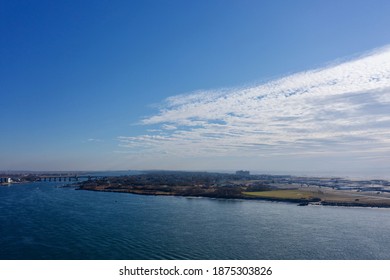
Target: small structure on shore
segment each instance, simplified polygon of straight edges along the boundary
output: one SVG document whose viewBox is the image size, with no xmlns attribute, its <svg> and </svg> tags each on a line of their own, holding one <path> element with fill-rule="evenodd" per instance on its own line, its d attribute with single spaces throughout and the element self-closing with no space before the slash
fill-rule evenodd
<svg viewBox="0 0 390 280">
<path fill-rule="evenodd" d="M 250 172 L 248 171 L 243 170 L 239 170 L 238 172 L 237 170 L 235 174 L 238 176 L 242 177 L 246 177 L 250 176 Z"/>
<path fill-rule="evenodd" d="M 13 182 L 12 178 L 8 177 L 0 177 L 0 183 L 5 184 L 9 184 Z"/>
</svg>

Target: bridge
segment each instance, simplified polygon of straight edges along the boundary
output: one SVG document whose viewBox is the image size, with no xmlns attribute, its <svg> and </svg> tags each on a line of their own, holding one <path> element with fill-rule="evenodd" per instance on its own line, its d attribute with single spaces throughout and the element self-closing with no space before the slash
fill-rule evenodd
<svg viewBox="0 0 390 280">
<path fill-rule="evenodd" d="M 8 176 L 1 175 L 0 178 L 0 184 L 3 183 L 10 183 L 13 181 L 36 182 L 64 182 L 68 181 L 69 182 L 73 181 L 86 180 L 96 180 L 104 178 L 106 178 L 106 176 L 84 175 L 76 175 L 71 175 L 18 175 L 6 175 Z"/>
<path fill-rule="evenodd" d="M 66 182 L 67 181 L 79 181 L 80 179 L 95 180 L 100 179 L 105 177 L 103 176 L 94 176 L 84 175 L 80 176 L 76 175 L 60 176 L 57 176 L 46 175 L 42 176 L 37 176 L 35 181 L 42 181 L 46 182 L 57 181 L 61 182 L 62 181 Z"/>
</svg>

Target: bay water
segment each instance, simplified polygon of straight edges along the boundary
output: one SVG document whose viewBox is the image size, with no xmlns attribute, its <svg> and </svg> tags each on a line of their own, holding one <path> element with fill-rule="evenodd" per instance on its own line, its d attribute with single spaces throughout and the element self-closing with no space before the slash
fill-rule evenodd
<svg viewBox="0 0 390 280">
<path fill-rule="evenodd" d="M 299 207 L 294 204 L 260 201 L 176 197 L 166 196 L 148 196 L 118 193 L 83 191 L 70 187 L 62 187 L 59 182 L 35 182 L 37 183 L 18 184 L 0 187 L 0 259 L 42 259 L 46 260 L 57 259 L 95 260 L 102 259 L 165 259 L 274 259 L 278 260 L 297 259 L 302 260 L 315 259 L 390 259 L 390 209 L 311 206 Z"/>
</svg>

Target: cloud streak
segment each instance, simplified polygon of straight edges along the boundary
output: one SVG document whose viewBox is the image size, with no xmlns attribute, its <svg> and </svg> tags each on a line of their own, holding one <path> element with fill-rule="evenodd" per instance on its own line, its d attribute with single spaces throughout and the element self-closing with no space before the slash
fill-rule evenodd
<svg viewBox="0 0 390 280">
<path fill-rule="evenodd" d="M 142 120 L 144 126 L 156 126 L 160 128 L 141 135 L 119 137 L 120 146 L 136 154 L 163 154 L 176 157 L 229 156 L 270 157 L 280 155 L 303 156 L 314 155 L 324 155 L 336 153 L 346 156 L 364 151 L 363 156 L 369 158 L 382 157 L 384 153 L 390 154 L 390 45 L 352 60 L 334 65 L 295 74 L 271 81 L 257 86 L 209 91 L 201 91 L 186 95 L 172 96 L 165 100 L 165 104 L 159 112 Z"/>
<path fill-rule="evenodd" d="M 104 140 L 95 138 L 90 138 L 86 140 L 88 141 L 86 142 L 94 142 L 96 143 L 100 142 L 104 142 Z"/>
</svg>

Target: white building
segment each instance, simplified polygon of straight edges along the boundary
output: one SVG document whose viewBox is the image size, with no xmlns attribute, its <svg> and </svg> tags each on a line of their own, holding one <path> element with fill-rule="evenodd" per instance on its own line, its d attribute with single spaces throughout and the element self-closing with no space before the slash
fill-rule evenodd
<svg viewBox="0 0 390 280">
<path fill-rule="evenodd" d="M 11 178 L 7 178 L 6 181 L 8 183 L 12 183 L 12 179 Z"/>
</svg>

